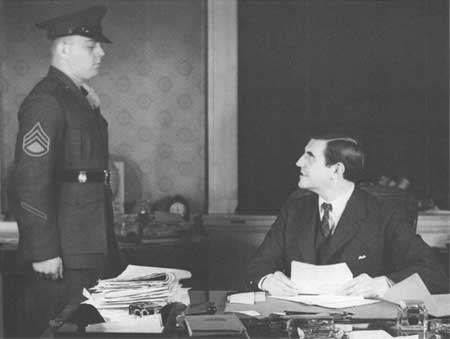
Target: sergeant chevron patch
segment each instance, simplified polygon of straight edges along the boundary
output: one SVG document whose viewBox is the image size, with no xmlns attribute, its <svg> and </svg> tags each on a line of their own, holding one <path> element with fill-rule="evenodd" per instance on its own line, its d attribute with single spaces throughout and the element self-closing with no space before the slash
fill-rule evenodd
<svg viewBox="0 0 450 339">
<path fill-rule="evenodd" d="M 41 157 L 49 152 L 50 143 L 50 139 L 43 129 L 39 122 L 37 122 L 30 131 L 29 131 L 24 135 L 22 147 L 25 153 L 33 157 Z"/>
</svg>

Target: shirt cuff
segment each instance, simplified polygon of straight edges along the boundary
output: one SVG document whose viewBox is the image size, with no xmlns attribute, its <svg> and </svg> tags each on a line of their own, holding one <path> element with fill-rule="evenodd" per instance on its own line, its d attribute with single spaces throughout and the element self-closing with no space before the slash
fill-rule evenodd
<svg viewBox="0 0 450 339">
<path fill-rule="evenodd" d="M 394 281 L 392 280 L 386 276 L 384 276 L 386 280 L 388 287 L 389 288 L 390 288 L 395 285 Z"/>
<path fill-rule="evenodd" d="M 258 283 L 258 287 L 260 290 L 264 290 L 263 288 L 263 284 L 266 279 L 267 278 L 273 274 L 268 274 L 264 276 L 263 276 Z"/>
</svg>

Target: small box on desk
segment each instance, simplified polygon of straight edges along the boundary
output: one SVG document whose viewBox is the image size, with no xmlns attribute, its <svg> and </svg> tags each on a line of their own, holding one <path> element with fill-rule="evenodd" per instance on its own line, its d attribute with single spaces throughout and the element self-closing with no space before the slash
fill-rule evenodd
<svg viewBox="0 0 450 339">
<path fill-rule="evenodd" d="M 246 329 L 244 325 L 234 313 L 230 314 L 210 315 L 188 315 L 185 317 L 185 321 L 188 332 L 191 337 L 224 337 L 247 338 Z"/>
</svg>

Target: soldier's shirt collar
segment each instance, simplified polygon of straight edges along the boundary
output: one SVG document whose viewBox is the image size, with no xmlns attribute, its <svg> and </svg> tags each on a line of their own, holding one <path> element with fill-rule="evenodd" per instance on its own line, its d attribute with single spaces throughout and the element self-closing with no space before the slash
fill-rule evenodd
<svg viewBox="0 0 450 339">
<path fill-rule="evenodd" d="M 74 91 L 80 91 L 80 85 L 82 84 L 77 84 L 77 82 L 55 66 L 51 65 L 48 72 L 48 77 L 55 78 L 62 82 L 66 87 L 67 88 Z"/>
</svg>

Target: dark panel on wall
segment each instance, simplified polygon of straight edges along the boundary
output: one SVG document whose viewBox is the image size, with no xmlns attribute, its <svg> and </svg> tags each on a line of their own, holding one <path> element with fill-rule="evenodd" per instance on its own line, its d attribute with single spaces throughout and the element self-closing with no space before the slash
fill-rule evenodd
<svg viewBox="0 0 450 339">
<path fill-rule="evenodd" d="M 366 180 L 374 181 L 383 174 L 397 181 L 405 176 L 411 183 L 411 190 L 418 199 L 432 198 L 442 207 L 448 207 L 448 2 L 444 0 L 378 1 L 327 0 L 317 1 L 251 1 L 241 0 L 238 7 L 239 41 L 239 88 L 238 92 L 239 126 L 239 213 L 276 214 L 289 193 L 296 188 L 298 177 L 295 164 L 310 134 L 319 131 L 347 132 L 363 140 L 367 153 L 367 167 Z"/>
</svg>

